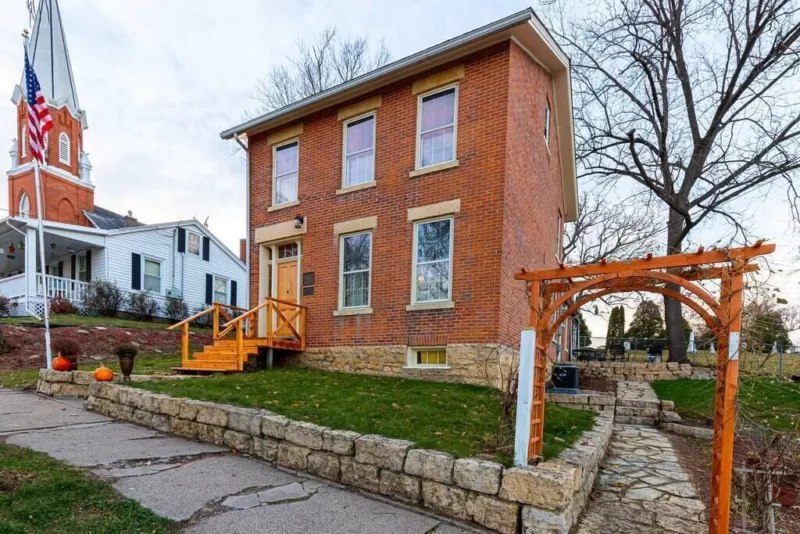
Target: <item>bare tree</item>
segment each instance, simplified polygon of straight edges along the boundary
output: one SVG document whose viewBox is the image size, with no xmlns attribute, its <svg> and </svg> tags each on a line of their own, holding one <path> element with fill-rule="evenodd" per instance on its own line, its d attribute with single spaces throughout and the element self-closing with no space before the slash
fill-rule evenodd
<svg viewBox="0 0 800 534">
<path fill-rule="evenodd" d="M 627 179 L 632 186 L 649 190 L 669 208 L 665 246 L 668 254 L 681 253 L 689 232 L 703 221 L 719 218 L 732 226 L 735 240 L 749 239 L 740 217 L 732 211 L 731 201 L 782 180 L 793 211 L 797 215 L 798 194 L 794 184 L 800 164 L 800 100 L 797 96 L 800 62 L 799 0 L 604 0 L 589 10 L 564 10 L 562 5 L 550 5 L 550 25 L 573 58 L 576 141 L 582 175 L 609 182 Z M 683 360 L 686 351 L 680 302 L 665 299 L 670 361 Z M 588 13 L 566 21 L 565 13 Z"/>
<path fill-rule="evenodd" d="M 339 84 L 350 80 L 386 64 L 391 58 L 390 51 L 382 40 L 372 49 L 367 36 L 359 36 L 340 38 L 335 26 L 329 26 L 309 42 L 298 40 L 296 55 L 287 58 L 288 64 L 273 67 L 266 77 L 258 81 L 252 97 L 259 102 L 259 113 L 280 108 Z"/>
</svg>

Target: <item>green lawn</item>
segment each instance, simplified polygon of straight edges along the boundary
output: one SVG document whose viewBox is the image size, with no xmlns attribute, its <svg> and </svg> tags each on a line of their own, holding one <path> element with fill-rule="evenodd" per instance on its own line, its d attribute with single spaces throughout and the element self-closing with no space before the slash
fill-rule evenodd
<svg viewBox="0 0 800 534">
<path fill-rule="evenodd" d="M 58 326 L 99 326 L 124 328 L 153 329 L 158 330 L 165 329 L 173 323 L 170 321 L 161 320 L 155 321 L 141 321 L 130 318 L 118 318 L 100 317 L 80 315 L 63 315 L 59 314 L 50 316 L 51 325 Z M 0 324 L 11 324 L 40 323 L 34 317 L 6 317 L 0 319 Z M 193 326 L 190 330 L 197 331 L 210 331 L 206 328 L 198 328 Z"/>
<path fill-rule="evenodd" d="M 134 366 L 134 374 L 149 374 L 161 372 L 169 372 L 172 367 L 180 366 L 180 355 L 167 355 L 159 357 L 137 357 Z M 34 387 L 38 378 L 39 369 L 32 370 L 10 371 L 0 371 L 0 387 L 7 388 L 16 388 L 20 389 L 28 387 Z M 93 371 L 100 366 L 100 362 L 93 364 L 80 364 L 78 369 L 86 371 Z M 110 368 L 115 372 L 120 373 L 119 365 L 117 361 L 106 362 L 106 366 Z"/>
<path fill-rule="evenodd" d="M 107 484 L 92 478 L 84 472 L 37 452 L 0 443 L 0 532 L 5 534 L 40 533 L 165 533 L 173 531 L 170 520 L 159 517 L 134 501 L 121 497 Z"/>
<path fill-rule="evenodd" d="M 796 428 L 800 421 L 800 384 L 767 377 L 741 377 L 739 391 L 740 409 L 745 416 L 756 423 L 766 425 L 777 431 L 787 431 Z M 650 384 L 662 400 L 671 400 L 675 402 L 677 413 L 691 419 L 713 418 L 715 383 L 710 380 L 683 380 L 673 380 L 655 381 Z"/>
<path fill-rule="evenodd" d="M 509 442 L 505 448 L 498 450 L 501 409 L 496 392 L 486 387 L 388 377 L 380 377 L 299 369 L 280 368 L 266 371 L 214 376 L 185 381 L 133 383 L 132 386 L 181 397 L 266 409 L 294 419 L 308 421 L 333 428 L 414 441 L 420 447 L 446 451 L 458 457 L 489 453 L 507 464 L 511 458 L 514 444 Z M 594 413 L 548 404 L 545 420 L 544 457 L 553 457 L 570 444 L 584 431 L 593 427 Z"/>
</svg>

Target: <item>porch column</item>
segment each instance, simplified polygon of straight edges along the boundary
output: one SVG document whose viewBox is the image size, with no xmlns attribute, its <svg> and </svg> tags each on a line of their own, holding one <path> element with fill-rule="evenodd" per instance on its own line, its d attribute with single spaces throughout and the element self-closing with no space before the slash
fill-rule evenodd
<svg viewBox="0 0 800 534">
<path fill-rule="evenodd" d="M 25 238 L 24 263 L 26 294 L 28 297 L 37 295 L 36 275 L 37 269 L 37 230 L 27 226 Z"/>
</svg>

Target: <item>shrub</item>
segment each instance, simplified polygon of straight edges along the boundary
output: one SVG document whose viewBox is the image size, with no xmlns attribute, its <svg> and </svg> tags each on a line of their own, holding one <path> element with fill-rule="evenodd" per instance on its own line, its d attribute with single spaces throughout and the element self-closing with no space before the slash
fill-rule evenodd
<svg viewBox="0 0 800 534">
<path fill-rule="evenodd" d="M 84 298 L 84 308 L 88 314 L 109 317 L 115 317 L 124 302 L 124 296 L 121 290 L 114 284 L 108 281 L 96 280 L 90 283 L 86 290 Z"/>
<path fill-rule="evenodd" d="M 9 316 L 12 305 L 15 307 L 17 306 L 16 300 L 13 301 L 8 297 L 4 295 L 0 294 L 0 317 L 4 317 Z"/>
<path fill-rule="evenodd" d="M 212 312 L 202 316 L 192 321 L 192 324 L 198 327 L 211 327 L 213 324 L 213 316 Z M 194 313 L 198 313 L 206 310 L 208 308 L 200 306 L 196 309 Z"/>
<path fill-rule="evenodd" d="M 136 318 L 143 321 L 151 321 L 158 314 L 159 308 L 158 303 L 150 296 L 148 292 L 144 291 L 145 292 L 131 293 L 128 298 L 128 308 L 130 313 Z"/>
<path fill-rule="evenodd" d="M 62 314 L 78 314 L 78 308 L 68 299 L 60 295 L 50 299 L 49 310 L 51 315 Z"/>
<path fill-rule="evenodd" d="M 183 299 L 168 298 L 165 307 L 165 316 L 174 322 L 178 322 L 184 319 L 188 316 L 188 307 Z"/>
<path fill-rule="evenodd" d="M 119 357 L 131 356 L 134 357 L 138 354 L 138 350 L 135 346 L 128 344 L 123 344 L 118 346 L 117 346 L 115 350 L 115 354 Z"/>
<path fill-rule="evenodd" d="M 52 344 L 52 351 L 65 357 L 76 356 L 81 353 L 81 347 L 79 343 L 72 339 L 58 338 Z"/>
</svg>

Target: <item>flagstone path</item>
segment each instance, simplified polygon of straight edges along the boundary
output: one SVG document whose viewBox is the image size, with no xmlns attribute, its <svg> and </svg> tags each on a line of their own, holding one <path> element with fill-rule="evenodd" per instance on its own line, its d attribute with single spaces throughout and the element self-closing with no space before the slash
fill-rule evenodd
<svg viewBox="0 0 800 534">
<path fill-rule="evenodd" d="M 646 426 L 615 424 L 607 456 L 601 466 L 590 501 L 579 524 L 578 534 L 594 534 L 633 533 L 652 534 L 673 533 L 690 534 L 707 532 L 704 502 L 699 499 L 690 477 L 680 465 L 675 451 L 666 436 L 659 430 Z"/>
</svg>

